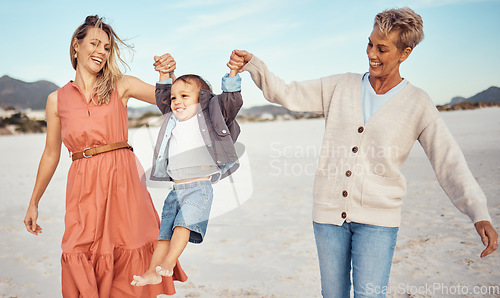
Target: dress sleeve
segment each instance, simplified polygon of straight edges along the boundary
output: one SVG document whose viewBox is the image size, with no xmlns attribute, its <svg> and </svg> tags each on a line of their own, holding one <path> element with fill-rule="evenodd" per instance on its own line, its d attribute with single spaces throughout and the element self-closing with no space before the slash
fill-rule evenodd
<svg viewBox="0 0 500 298">
<path fill-rule="evenodd" d="M 428 157 L 435 172 L 440 185 L 455 206 L 463 213 L 469 216 L 471 220 L 475 223 L 479 221 L 492 221 L 488 211 L 486 198 L 482 190 L 468 167 L 464 156 L 459 146 L 446 126 L 440 115 L 423 130 L 418 139 L 425 152 Z"/>
</svg>

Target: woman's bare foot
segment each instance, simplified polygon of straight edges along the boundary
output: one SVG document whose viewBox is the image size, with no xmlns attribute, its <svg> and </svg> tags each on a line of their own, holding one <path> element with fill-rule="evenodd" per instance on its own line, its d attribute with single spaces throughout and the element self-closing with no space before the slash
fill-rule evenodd
<svg viewBox="0 0 500 298">
<path fill-rule="evenodd" d="M 162 280 L 162 276 L 157 274 L 157 273 L 152 270 L 148 270 L 141 276 L 134 275 L 133 278 L 133 282 L 132 280 L 131 285 L 136 286 L 144 286 L 150 284 L 159 284 Z"/>
</svg>

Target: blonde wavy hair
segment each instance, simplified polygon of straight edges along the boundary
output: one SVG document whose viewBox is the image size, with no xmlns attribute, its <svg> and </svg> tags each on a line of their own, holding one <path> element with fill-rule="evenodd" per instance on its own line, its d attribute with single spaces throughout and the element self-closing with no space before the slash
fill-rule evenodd
<svg viewBox="0 0 500 298">
<path fill-rule="evenodd" d="M 390 32 L 399 31 L 399 36 L 396 45 L 399 50 L 402 51 L 408 47 L 413 49 L 424 39 L 423 25 L 423 21 L 421 17 L 411 9 L 407 7 L 402 8 L 386 10 L 376 15 L 374 22 L 374 27 L 378 27 L 379 30 L 382 37 L 386 37 Z"/>
<path fill-rule="evenodd" d="M 93 89 L 93 97 L 97 94 L 97 104 L 100 105 L 109 103 L 112 92 L 118 82 L 123 76 L 122 72 L 118 66 L 118 62 L 127 69 L 128 67 L 127 63 L 120 56 L 120 45 L 132 51 L 132 46 L 127 44 L 121 39 L 116 34 L 110 25 L 106 24 L 97 14 L 93 16 L 87 16 L 84 23 L 75 30 L 71 39 L 70 50 L 70 57 L 73 68 L 76 70 L 77 66 L 77 58 L 75 58 L 76 51 L 73 45 L 75 39 L 79 42 L 86 37 L 89 28 L 98 28 L 102 30 L 107 34 L 110 41 L 110 51 L 109 56 L 102 70 L 98 73 L 96 82 Z"/>
</svg>

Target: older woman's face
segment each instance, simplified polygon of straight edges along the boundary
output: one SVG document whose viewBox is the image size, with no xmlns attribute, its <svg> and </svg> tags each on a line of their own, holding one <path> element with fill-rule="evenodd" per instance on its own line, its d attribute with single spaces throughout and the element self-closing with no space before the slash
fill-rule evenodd
<svg viewBox="0 0 500 298">
<path fill-rule="evenodd" d="M 369 61 L 369 74 L 377 78 L 384 78 L 389 77 L 392 75 L 399 75 L 399 70 L 400 60 L 404 60 L 407 56 L 398 50 L 396 43 L 399 32 L 395 31 L 389 33 L 387 37 L 385 38 L 380 35 L 379 29 L 375 27 L 370 35 L 367 49 L 367 53 Z"/>
</svg>

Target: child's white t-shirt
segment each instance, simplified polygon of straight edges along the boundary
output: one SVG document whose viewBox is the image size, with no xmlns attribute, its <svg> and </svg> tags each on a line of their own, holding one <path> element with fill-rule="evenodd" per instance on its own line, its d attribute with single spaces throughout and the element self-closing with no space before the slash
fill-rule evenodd
<svg viewBox="0 0 500 298">
<path fill-rule="evenodd" d="M 172 132 L 169 144 L 168 153 L 168 161 L 167 172 L 174 180 L 178 180 L 202 177 L 209 176 L 218 172 L 218 168 L 212 158 L 208 150 L 205 145 L 199 126 L 198 117 L 194 116 L 189 119 L 184 121 L 177 121 L 176 125 Z"/>
</svg>

